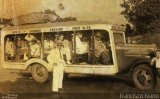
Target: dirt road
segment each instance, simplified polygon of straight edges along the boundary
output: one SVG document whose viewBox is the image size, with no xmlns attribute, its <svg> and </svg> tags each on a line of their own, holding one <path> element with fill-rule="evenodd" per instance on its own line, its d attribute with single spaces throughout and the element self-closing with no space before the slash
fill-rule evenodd
<svg viewBox="0 0 160 99">
<path fill-rule="evenodd" d="M 96 76 L 78 77 L 74 77 L 70 78 L 66 77 L 64 79 L 64 89 L 62 94 L 56 95 L 52 93 L 51 89 L 52 83 L 52 79 L 51 79 L 47 82 L 42 84 L 34 81 L 30 76 L 21 74 L 9 73 L 4 71 L 0 73 L 1 78 L 0 85 L 0 93 L 15 93 L 19 95 L 19 97 L 23 97 L 23 99 L 26 97 L 30 97 L 27 99 L 34 97 L 33 99 L 43 99 L 57 97 L 63 97 L 67 99 L 69 99 L 73 96 L 77 97 L 77 99 L 79 99 L 86 97 L 86 98 L 93 97 L 96 99 L 100 97 L 102 98 L 105 97 L 110 97 L 110 99 L 115 98 L 119 99 L 118 98 L 120 97 L 120 93 L 146 93 L 146 91 L 142 91 L 135 88 L 133 84 L 129 81 L 122 78 L 108 77 Z M 149 91 L 147 92 L 150 93 L 155 93 L 159 92 L 160 94 L 160 83 L 155 90 Z M 22 98 L 17 98 L 20 99 Z"/>
</svg>

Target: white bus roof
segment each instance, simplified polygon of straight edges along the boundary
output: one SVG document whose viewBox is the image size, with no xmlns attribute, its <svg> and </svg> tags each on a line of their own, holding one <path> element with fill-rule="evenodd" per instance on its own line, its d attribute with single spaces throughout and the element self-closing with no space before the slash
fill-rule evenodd
<svg viewBox="0 0 160 99">
<path fill-rule="evenodd" d="M 97 25 L 104 25 L 112 27 L 110 28 L 114 30 L 118 29 L 122 31 L 124 31 L 124 27 L 119 25 L 116 25 L 108 24 L 105 22 L 90 22 L 76 21 L 69 21 L 67 22 L 62 22 L 48 23 L 34 24 L 23 25 L 17 26 L 8 26 L 2 29 L 2 33 L 4 31 L 8 31 L 23 30 L 27 30 L 36 29 L 43 28 L 41 29 L 45 28 L 49 28 L 60 27 L 69 27 L 73 26 L 71 27 L 76 26 L 83 26 L 81 25 L 85 26 L 84 25 L 88 26 Z"/>
</svg>

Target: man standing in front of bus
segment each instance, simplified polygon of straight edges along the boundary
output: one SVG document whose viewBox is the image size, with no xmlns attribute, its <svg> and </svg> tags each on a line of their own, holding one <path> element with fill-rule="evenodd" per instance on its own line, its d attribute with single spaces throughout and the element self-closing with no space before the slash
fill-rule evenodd
<svg viewBox="0 0 160 99">
<path fill-rule="evenodd" d="M 53 70 L 53 76 L 52 87 L 52 91 L 56 93 L 58 93 L 58 89 L 62 89 L 63 85 L 62 86 L 63 82 L 63 78 L 64 70 L 65 63 L 63 59 L 63 54 L 61 52 L 63 45 L 62 43 L 57 43 L 57 47 L 56 45 L 50 52 L 47 58 L 48 61 L 50 66 L 52 66 Z"/>
</svg>

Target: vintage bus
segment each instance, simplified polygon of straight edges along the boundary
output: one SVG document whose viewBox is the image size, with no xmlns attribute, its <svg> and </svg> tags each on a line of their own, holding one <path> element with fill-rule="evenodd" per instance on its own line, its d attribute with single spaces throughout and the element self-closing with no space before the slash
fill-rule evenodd
<svg viewBox="0 0 160 99">
<path fill-rule="evenodd" d="M 47 57 L 49 54 L 50 50 L 54 48 L 57 38 L 61 35 L 63 35 L 65 40 L 69 42 L 65 45 L 68 46 L 71 59 L 69 64 L 67 64 L 67 57 L 64 53 L 64 59 L 66 63 L 65 69 L 65 73 L 72 74 L 79 74 L 102 75 L 114 75 L 122 73 L 126 73 L 131 74 L 133 81 L 137 87 L 143 90 L 152 88 L 154 84 L 154 79 L 153 66 L 150 66 L 150 53 L 156 50 L 156 45 L 130 45 L 126 44 L 125 36 L 124 31 L 124 27 L 122 26 L 109 24 L 98 22 L 86 22 L 73 21 L 69 22 L 49 23 L 38 24 L 34 24 L 17 26 L 9 26 L 2 29 L 1 34 L 1 65 L 6 69 L 10 69 L 26 71 L 32 74 L 35 81 L 41 82 L 45 82 L 48 78 L 48 73 L 52 71 L 53 67 L 48 64 Z M 97 33 L 99 33 L 99 41 L 106 49 L 105 54 L 97 56 L 95 54 L 99 47 L 94 43 L 96 43 L 95 39 L 98 38 Z M 77 53 L 77 46 L 83 45 L 83 49 L 86 50 L 82 53 Z M 107 57 L 107 63 L 102 62 L 103 57 Z M 82 34 L 77 41 L 77 33 Z"/>
</svg>

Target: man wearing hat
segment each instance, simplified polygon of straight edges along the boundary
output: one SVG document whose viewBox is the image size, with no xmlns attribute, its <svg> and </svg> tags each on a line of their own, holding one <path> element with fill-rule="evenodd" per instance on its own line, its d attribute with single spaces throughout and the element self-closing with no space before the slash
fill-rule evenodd
<svg viewBox="0 0 160 99">
<path fill-rule="evenodd" d="M 96 59 L 96 63 L 100 60 L 100 56 L 102 59 L 102 63 L 105 64 L 109 64 L 110 59 L 109 50 L 110 49 L 106 49 L 106 47 L 101 40 L 102 35 L 100 34 L 102 33 L 98 32 L 95 34 L 94 41 L 94 46 L 95 50 L 94 54 Z"/>
<path fill-rule="evenodd" d="M 63 43 L 59 43 L 61 42 L 57 43 L 57 46 L 53 46 L 55 47 L 52 49 L 47 57 L 47 59 L 49 63 L 49 65 L 53 67 L 53 76 L 52 87 L 52 91 L 54 92 L 58 92 L 58 89 L 60 89 L 64 86 L 62 86 L 63 79 L 64 69 L 65 63 L 63 59 L 63 54 L 62 56 L 61 50 L 63 46 Z"/>
</svg>

